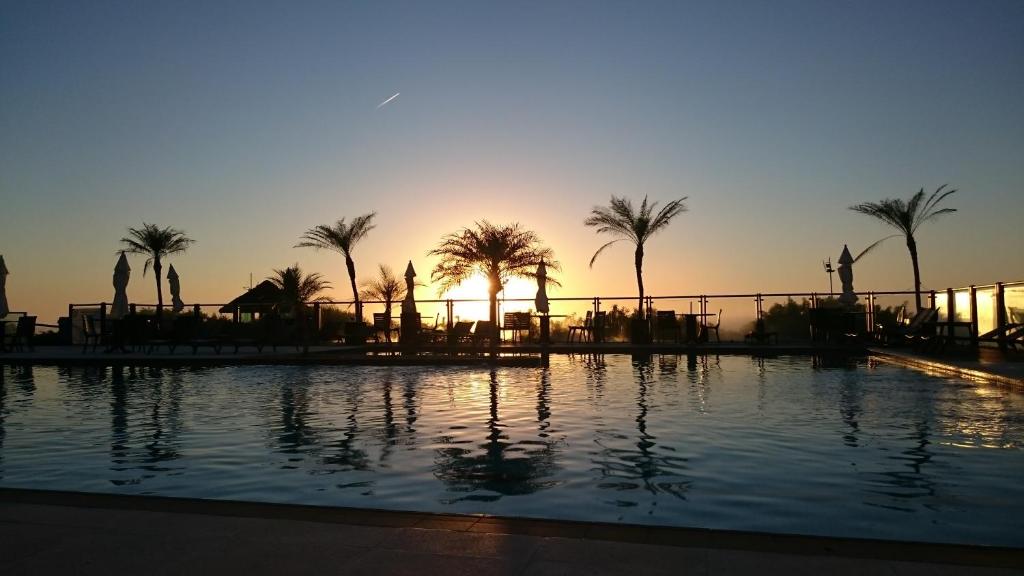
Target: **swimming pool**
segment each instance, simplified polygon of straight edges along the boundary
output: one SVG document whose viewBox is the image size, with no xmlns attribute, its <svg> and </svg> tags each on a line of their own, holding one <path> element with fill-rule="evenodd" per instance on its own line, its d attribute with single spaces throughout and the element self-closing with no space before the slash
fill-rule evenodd
<svg viewBox="0 0 1024 576">
<path fill-rule="evenodd" d="M 242 366 L 193 369 L 4 367 L 0 398 L 0 486 L 536 517 L 924 541 L 1024 546 L 1018 520 L 1024 513 L 1024 394 L 1006 388 L 930 376 L 863 358 L 827 362 L 809 357 L 655 356 L 646 360 L 609 356 L 553 356 L 549 368 L 309 366 Z"/>
</svg>

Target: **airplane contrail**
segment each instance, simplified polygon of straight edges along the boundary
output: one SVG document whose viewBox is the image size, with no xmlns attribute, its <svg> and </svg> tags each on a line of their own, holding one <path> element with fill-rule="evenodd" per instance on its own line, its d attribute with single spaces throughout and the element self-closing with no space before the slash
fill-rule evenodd
<svg viewBox="0 0 1024 576">
<path fill-rule="evenodd" d="M 400 92 L 396 92 L 395 94 L 390 97 L 379 104 L 377 105 L 376 109 L 379 109 L 390 102 L 396 98 L 400 95 Z"/>
</svg>

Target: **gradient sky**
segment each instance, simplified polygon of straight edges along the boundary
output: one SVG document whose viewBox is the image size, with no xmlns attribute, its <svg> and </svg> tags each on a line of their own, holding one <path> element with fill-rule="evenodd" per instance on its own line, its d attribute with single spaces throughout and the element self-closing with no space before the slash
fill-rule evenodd
<svg viewBox="0 0 1024 576">
<path fill-rule="evenodd" d="M 425 281 L 433 263 L 424 255 L 444 235 L 483 217 L 499 223 L 517 220 L 538 232 L 563 261 L 563 287 L 552 295 L 634 294 L 630 249 L 610 249 L 590 271 L 586 263 L 602 241 L 581 224 L 589 209 L 614 194 L 661 200 L 687 195 L 690 211 L 648 245 L 646 285 L 654 294 L 828 290 L 821 259 L 837 258 L 845 242 L 855 252 L 889 232 L 881 224 L 846 209 L 851 204 L 909 195 L 947 183 L 962 190 L 947 203 L 961 211 L 920 230 L 922 273 L 926 288 L 1024 279 L 1024 3 L 1019 1 L 827 2 L 257 2 L 3 2 L 0 14 L 0 253 L 6 256 L 10 305 L 52 321 L 70 302 L 112 300 L 111 274 L 120 236 L 145 221 L 184 229 L 198 244 L 172 261 L 181 276 L 185 301 L 224 302 L 237 295 L 252 273 L 256 280 L 295 262 L 332 280 L 337 298 L 349 297 L 342 258 L 292 247 L 304 229 L 375 210 L 379 225 L 355 253 L 360 276 L 369 276 L 378 262 L 401 271 L 411 258 Z M 857 289 L 910 289 L 912 279 L 906 247 L 894 239 L 856 265 Z M 133 256 L 132 301 L 155 301 L 151 275 L 142 278 L 142 259 Z M 376 105 L 398 91 L 402 95 L 379 110 Z"/>
</svg>

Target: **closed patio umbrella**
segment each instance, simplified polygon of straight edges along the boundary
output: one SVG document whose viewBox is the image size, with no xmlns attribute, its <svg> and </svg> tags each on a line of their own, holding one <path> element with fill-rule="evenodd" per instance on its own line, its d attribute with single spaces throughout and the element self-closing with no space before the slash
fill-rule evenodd
<svg viewBox="0 0 1024 576">
<path fill-rule="evenodd" d="M 0 255 L 0 317 L 6 316 L 9 312 L 9 307 L 6 295 L 6 278 L 8 274 L 8 269 L 7 269 L 2 255 Z"/>
<path fill-rule="evenodd" d="M 844 248 L 838 261 L 839 265 L 837 271 L 841 281 L 842 288 L 842 292 L 838 299 L 844 305 L 851 306 L 857 302 L 858 297 L 854 291 L 853 282 L 853 271 L 852 266 L 855 261 L 845 244 Z"/>
<path fill-rule="evenodd" d="M 114 319 L 119 319 L 128 314 L 129 310 L 129 305 L 126 291 L 130 276 L 130 268 L 125 253 L 122 251 L 114 269 L 113 278 L 113 285 L 115 290 L 112 308 L 109 316 Z"/>
<path fill-rule="evenodd" d="M 169 267 L 167 278 L 172 299 L 172 311 L 177 314 L 183 310 L 185 306 L 180 296 L 180 283 L 179 276 L 172 264 Z"/>
<path fill-rule="evenodd" d="M 548 314 L 549 312 L 549 303 L 546 291 L 546 284 L 547 280 L 546 271 L 546 266 L 543 260 L 540 261 L 536 274 L 538 289 L 535 299 L 535 305 L 537 313 Z"/>
<path fill-rule="evenodd" d="M 416 314 L 417 310 L 414 294 L 415 279 L 416 273 L 410 259 L 405 273 L 406 291 L 405 297 L 402 303 L 402 314 Z"/>
</svg>

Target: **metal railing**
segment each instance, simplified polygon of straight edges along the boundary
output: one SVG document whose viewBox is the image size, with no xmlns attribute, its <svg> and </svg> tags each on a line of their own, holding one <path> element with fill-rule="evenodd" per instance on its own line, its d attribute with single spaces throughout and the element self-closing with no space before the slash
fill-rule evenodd
<svg viewBox="0 0 1024 576">
<path fill-rule="evenodd" d="M 968 340 L 973 345 L 979 345 L 978 335 L 1024 321 L 1024 280 L 941 290 L 926 290 L 921 292 L 931 307 L 940 309 L 939 322 L 953 339 Z M 748 293 L 655 295 L 645 296 L 643 305 L 649 318 L 656 309 L 671 309 L 677 305 L 702 314 L 715 314 L 729 312 L 730 322 L 726 325 L 740 326 L 740 332 L 765 315 L 766 306 L 799 299 L 803 307 L 813 309 L 834 298 L 836 293 L 806 292 L 760 292 Z M 623 303 L 621 310 L 628 314 L 639 301 L 637 296 L 565 296 L 548 298 L 552 312 L 550 318 L 570 320 L 588 310 L 594 313 L 606 311 Z M 424 319 L 434 317 L 450 329 L 470 305 L 475 307 L 476 317 L 487 315 L 488 299 L 426 299 L 415 301 Z M 858 293 L 864 318 L 864 331 L 870 335 L 876 330 L 878 313 L 889 302 L 888 308 L 908 304 L 915 291 L 897 291 L 867 291 Z M 230 317 L 233 322 L 243 321 L 245 314 L 265 310 L 267 305 L 234 305 L 228 315 L 219 311 L 231 304 L 223 303 L 195 303 L 184 308 L 197 318 L 201 318 L 206 310 L 214 307 L 217 311 L 206 316 Z M 105 302 L 68 305 L 72 331 L 80 330 L 80 323 L 74 320 L 82 313 L 91 313 L 98 318 L 101 329 L 105 329 L 112 304 Z M 330 307 L 354 308 L 354 300 L 324 300 L 310 303 L 318 330 L 322 325 L 324 312 Z M 498 319 L 500 323 L 503 312 L 528 310 L 534 302 L 531 298 L 498 298 Z M 132 303 L 129 312 L 133 314 L 158 308 L 156 304 Z M 377 300 L 364 300 L 363 307 L 383 307 L 387 303 Z M 401 307 L 401 301 L 392 302 L 393 312 Z"/>
</svg>

